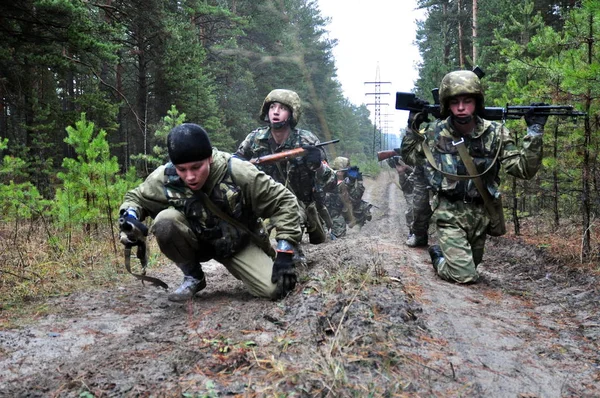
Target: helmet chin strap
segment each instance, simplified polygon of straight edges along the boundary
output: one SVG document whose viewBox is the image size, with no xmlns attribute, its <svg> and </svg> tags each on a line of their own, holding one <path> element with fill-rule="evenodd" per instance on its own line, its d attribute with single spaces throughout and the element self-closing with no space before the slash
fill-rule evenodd
<svg viewBox="0 0 600 398">
<path fill-rule="evenodd" d="M 280 129 L 285 127 L 290 124 L 290 119 L 292 118 L 289 118 L 284 121 L 279 122 L 271 123 L 271 128 L 276 129 Z"/>
<path fill-rule="evenodd" d="M 464 117 L 457 117 L 453 115 L 452 116 L 452 120 L 458 124 L 465 125 L 469 123 L 473 120 L 473 116 L 472 115 Z"/>
</svg>

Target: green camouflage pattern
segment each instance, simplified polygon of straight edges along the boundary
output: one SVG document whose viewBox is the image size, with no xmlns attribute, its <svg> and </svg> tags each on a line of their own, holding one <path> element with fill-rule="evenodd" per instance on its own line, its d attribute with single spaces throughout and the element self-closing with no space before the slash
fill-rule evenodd
<svg viewBox="0 0 600 398">
<path fill-rule="evenodd" d="M 409 224 L 409 229 L 411 233 L 419 237 L 428 236 L 429 226 L 430 220 L 432 215 L 432 211 L 430 203 L 430 193 L 429 186 L 425 172 L 425 168 L 421 165 L 413 167 L 415 168 L 409 177 L 410 184 L 412 185 L 412 191 L 411 195 L 412 202 L 410 206 L 412 213 L 411 218 L 413 223 Z"/>
<path fill-rule="evenodd" d="M 335 192 L 327 193 L 326 200 L 326 205 L 333 222 L 332 233 L 337 237 L 343 237 L 346 233 L 346 227 L 347 223 L 351 227 L 358 225 L 362 226 L 371 217 L 369 204 L 361 199 L 365 190 L 360 173 L 359 178 L 353 181 L 346 180 L 346 172 L 344 172 Z"/>
<path fill-rule="evenodd" d="M 501 166 L 509 174 L 515 177 L 523 179 L 531 179 L 537 172 L 541 165 L 543 141 L 541 136 L 526 135 L 523 139 L 521 148 L 517 147 L 507 128 L 501 123 L 486 120 L 476 117 L 476 126 L 471 137 L 464 137 L 465 144 L 479 173 L 483 173 L 492 164 L 500 143 L 500 137 L 502 144 L 498 158 L 498 162 L 482 178 L 493 198 L 499 193 L 499 175 Z M 480 197 L 472 180 L 457 180 L 446 177 L 429 165 L 425 157 L 421 144 L 424 140 L 430 149 L 436 161 L 436 167 L 447 173 L 462 175 L 468 175 L 464 165 L 453 142 L 458 140 L 459 133 L 455 131 L 448 119 L 430 123 L 426 128 L 418 133 L 412 132 L 407 133 L 401 148 L 403 158 L 411 164 L 421 164 L 426 163 L 426 173 L 429 184 L 434 192 L 443 192 L 452 196 L 463 196 L 468 200 Z"/>
<path fill-rule="evenodd" d="M 460 201 L 451 202 L 442 197 L 435 204 L 435 210 L 433 220 L 436 227 L 438 242 L 446 260 L 438 266 L 437 273 L 443 279 L 459 283 L 469 283 L 476 282 L 478 278 L 477 267 L 482 261 L 484 250 L 488 220 L 484 206 Z"/>
<path fill-rule="evenodd" d="M 348 158 L 339 156 L 341 157 L 336 157 L 331 164 L 331 167 L 335 170 L 339 170 L 344 169 L 350 167 L 350 162 Z"/>
<path fill-rule="evenodd" d="M 283 89 L 274 89 L 265 98 L 261 107 L 259 119 L 261 121 L 268 121 L 268 115 L 269 107 L 272 102 L 277 102 L 289 107 L 292 113 L 292 127 L 296 126 L 300 119 L 302 112 L 302 107 L 300 98 L 297 93 L 291 90 Z"/>
<path fill-rule="evenodd" d="M 326 192 L 334 190 L 336 185 L 335 174 L 329 166 L 323 165 L 323 170 L 318 173 L 309 169 L 305 163 L 302 156 L 281 162 L 257 165 L 258 169 L 270 176 L 276 181 L 281 183 L 293 192 L 300 202 L 308 204 L 316 200 L 315 195 L 320 189 Z M 236 157 L 248 160 L 288 150 L 299 148 L 305 145 L 314 145 L 320 142 L 317 136 L 310 131 L 299 129 L 293 129 L 286 141 L 281 145 L 277 147 L 271 135 L 271 127 L 262 127 L 251 132 L 240 145 L 235 153 Z M 326 154 L 323 147 L 319 147 L 325 160 Z"/>
<path fill-rule="evenodd" d="M 484 96 L 479 77 L 474 72 L 466 70 L 461 70 L 448 73 L 443 78 L 439 89 L 440 107 L 440 112 L 444 118 L 445 117 L 449 116 L 449 105 L 448 105 L 450 98 L 460 95 L 472 95 L 477 97 L 479 106 L 483 106 Z"/>
<path fill-rule="evenodd" d="M 449 174 L 469 175 L 459 155 L 453 142 L 459 140 L 459 133 L 454 130 L 449 119 L 432 122 L 419 132 L 408 131 L 402 143 L 401 155 L 408 164 L 424 164 L 430 188 L 437 195 L 434 199 L 433 214 L 438 239 L 446 260 L 437 270 L 441 278 L 461 283 L 476 282 L 476 265 L 481 261 L 489 219 L 486 215 L 482 200 L 471 179 L 459 180 L 447 177 L 433 168 L 425 158 L 422 145 L 427 145 L 431 151 L 438 168 Z M 500 180 L 499 175 L 501 167 L 510 175 L 523 179 L 532 179 L 541 166 L 543 142 L 541 135 L 526 135 L 522 140 L 522 147 L 517 147 L 510 133 L 503 124 L 476 117 L 476 126 L 470 137 L 462 137 L 479 173 L 484 172 L 492 164 L 499 148 L 498 160 L 490 170 L 481 178 L 493 198 L 500 194 L 499 189 Z"/>
</svg>

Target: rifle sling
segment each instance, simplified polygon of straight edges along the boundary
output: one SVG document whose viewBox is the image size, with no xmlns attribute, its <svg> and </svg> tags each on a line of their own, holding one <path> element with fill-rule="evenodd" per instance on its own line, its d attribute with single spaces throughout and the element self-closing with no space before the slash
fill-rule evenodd
<svg viewBox="0 0 600 398">
<path fill-rule="evenodd" d="M 495 214 L 496 211 L 493 205 L 493 198 L 485 186 L 481 178 L 484 175 L 494 166 L 499 156 L 502 145 L 502 135 L 499 136 L 500 141 L 498 145 L 498 149 L 494 158 L 491 164 L 484 172 L 479 174 L 475 165 L 464 143 L 464 138 L 461 138 L 459 142 L 453 141 L 453 145 L 457 148 L 459 155 L 469 174 L 469 176 L 457 175 L 440 170 L 437 166 L 431 150 L 425 141 L 422 142 L 422 147 L 428 161 L 433 168 L 444 175 L 453 179 L 462 180 L 472 179 L 484 202 L 486 208 L 490 214 Z"/>
<path fill-rule="evenodd" d="M 425 140 L 422 143 L 422 148 L 425 155 L 428 161 L 432 168 L 444 175 L 452 179 L 459 180 L 465 180 L 474 179 L 482 176 L 489 172 L 495 164 L 499 156 L 501 150 L 502 144 L 502 138 L 500 134 L 500 141 L 498 145 L 498 149 L 494 158 L 494 159 L 490 165 L 483 173 L 477 174 L 476 167 L 473 174 L 468 170 L 470 175 L 468 176 L 449 173 L 446 172 L 437 167 L 436 162 L 431 151 Z M 458 145 L 454 141 L 453 143 L 459 152 L 459 155 L 465 164 L 466 165 Z M 464 145 L 464 139 L 461 138 L 463 148 L 466 155 L 471 159 L 472 164 L 472 160 L 466 149 Z"/>
<path fill-rule="evenodd" d="M 223 220 L 234 226 L 247 233 L 255 244 L 261 249 L 265 249 L 265 245 L 263 240 L 253 232 L 246 226 L 239 221 L 233 218 L 218 208 L 202 190 L 197 192 L 205 206 L 214 214 L 219 217 Z M 266 253 L 273 258 L 275 255 L 274 249 L 270 246 L 271 249 L 269 253 Z"/>
<path fill-rule="evenodd" d="M 129 246 L 125 246 L 124 253 L 125 269 L 132 275 L 143 282 L 146 281 L 158 287 L 161 287 L 168 291 L 168 285 L 160 279 L 152 277 L 145 275 L 146 269 L 146 265 L 142 259 L 139 260 L 142 264 L 142 274 L 137 274 L 132 272 L 130 264 L 131 254 L 131 250 L 132 246 L 127 245 Z M 143 250 L 140 246 L 137 247 L 138 255 L 142 249 Z M 137 245 L 144 245 L 147 243 L 140 243 Z"/>
</svg>

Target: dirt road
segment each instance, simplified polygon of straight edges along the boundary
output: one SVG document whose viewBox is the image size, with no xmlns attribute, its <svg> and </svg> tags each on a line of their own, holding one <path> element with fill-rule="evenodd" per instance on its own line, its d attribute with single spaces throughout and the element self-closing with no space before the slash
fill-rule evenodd
<svg viewBox="0 0 600 398">
<path fill-rule="evenodd" d="M 300 270 L 300 283 L 295 292 L 279 303 L 255 299 L 220 264 L 205 264 L 209 286 L 192 301 L 181 305 L 169 302 L 164 291 L 128 279 L 123 285 L 106 290 L 79 293 L 47 301 L 45 314 L 19 328 L 0 331 L 0 397 L 138 397 L 289 396 L 524 397 L 600 397 L 600 328 L 598 279 L 546 261 L 542 250 L 522 245 L 516 239 L 500 238 L 489 241 L 481 269 L 482 281 L 475 285 L 461 286 L 445 282 L 434 276 L 426 250 L 405 248 L 404 199 L 391 170 L 367 182 L 366 200 L 377 205 L 373 220 L 360 230 L 353 228 L 348 237 L 316 246 L 304 245 L 310 264 Z M 179 270 L 165 262 L 164 266 L 150 271 L 174 287 L 180 282 Z"/>
</svg>

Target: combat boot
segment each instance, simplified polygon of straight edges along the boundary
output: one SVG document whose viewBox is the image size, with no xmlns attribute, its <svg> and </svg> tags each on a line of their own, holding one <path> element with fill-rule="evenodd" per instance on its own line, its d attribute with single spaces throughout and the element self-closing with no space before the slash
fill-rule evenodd
<svg viewBox="0 0 600 398">
<path fill-rule="evenodd" d="M 406 241 L 405 244 L 410 247 L 424 247 L 428 245 L 428 237 L 427 235 L 421 236 L 422 235 L 411 234 Z"/>
<path fill-rule="evenodd" d="M 206 280 L 203 272 L 201 270 L 201 275 L 195 276 L 197 277 L 187 275 L 185 276 L 181 285 L 172 293 L 168 296 L 168 300 L 178 302 L 186 301 L 194 297 L 196 293 L 202 290 L 206 287 Z"/>
<path fill-rule="evenodd" d="M 439 245 L 433 245 L 428 248 L 428 252 L 430 255 L 433 267 L 436 272 L 439 268 L 439 266 L 445 262 L 445 257 L 444 259 L 443 253 Z"/>
</svg>

